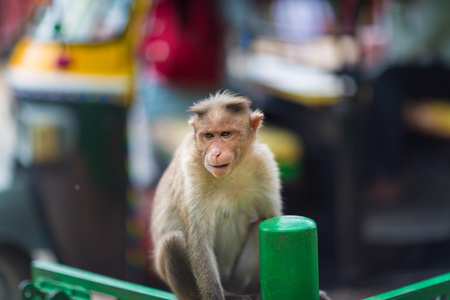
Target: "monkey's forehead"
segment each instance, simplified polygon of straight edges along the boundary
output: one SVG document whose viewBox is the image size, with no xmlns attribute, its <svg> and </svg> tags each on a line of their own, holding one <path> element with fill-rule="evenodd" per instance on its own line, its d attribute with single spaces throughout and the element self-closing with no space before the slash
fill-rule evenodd
<svg viewBox="0 0 450 300">
<path fill-rule="evenodd" d="M 250 122 L 250 116 L 244 116 L 238 117 L 232 114 L 228 115 L 224 114 L 219 115 L 221 116 L 208 116 L 199 120 L 197 124 L 200 130 L 213 131 L 233 131 L 245 129 L 249 126 Z"/>
<path fill-rule="evenodd" d="M 237 122 L 243 120 L 248 121 L 246 120 L 250 118 L 251 112 L 249 111 L 242 112 L 238 113 L 225 110 L 218 108 L 212 108 L 200 114 L 197 114 L 196 116 L 198 120 L 210 123 L 217 122 Z"/>
</svg>

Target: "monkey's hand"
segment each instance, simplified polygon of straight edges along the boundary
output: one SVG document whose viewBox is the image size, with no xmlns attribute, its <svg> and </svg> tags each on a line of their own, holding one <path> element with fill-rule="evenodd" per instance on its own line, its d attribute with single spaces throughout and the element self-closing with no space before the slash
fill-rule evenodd
<svg viewBox="0 0 450 300">
<path fill-rule="evenodd" d="M 330 297 L 326 294 L 327 293 L 323 291 L 319 291 L 319 299 L 322 300 L 331 300 L 331 298 L 328 298 Z"/>
</svg>

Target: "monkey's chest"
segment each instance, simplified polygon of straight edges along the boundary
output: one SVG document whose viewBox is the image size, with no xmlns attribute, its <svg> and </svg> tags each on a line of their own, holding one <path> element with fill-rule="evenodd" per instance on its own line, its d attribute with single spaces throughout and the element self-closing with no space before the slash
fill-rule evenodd
<svg viewBox="0 0 450 300">
<path fill-rule="evenodd" d="M 259 220 L 259 217 L 255 208 L 250 206 L 242 206 L 240 207 L 236 207 L 232 209 L 227 209 L 221 212 L 216 228 L 215 249 L 217 260 L 221 274 L 229 274 L 237 256 L 240 254 L 243 245 L 249 234 L 249 229 L 251 225 Z"/>
<path fill-rule="evenodd" d="M 255 193 L 248 189 L 237 185 L 232 188 L 227 189 L 225 193 L 221 193 L 222 198 L 221 200 L 219 195 L 219 202 L 222 204 L 217 208 L 216 222 L 217 220 L 216 233 L 217 242 L 222 242 L 227 243 L 231 240 L 239 240 L 245 236 L 250 224 L 256 222 L 259 218 L 257 210 L 258 201 L 259 197 L 256 196 Z"/>
<path fill-rule="evenodd" d="M 233 186 L 219 193 L 217 199 L 220 204 L 217 208 L 216 215 L 219 225 L 217 229 L 220 231 L 227 230 L 238 233 L 241 229 L 247 230 L 248 224 L 255 222 L 259 217 L 256 208 L 258 204 L 256 193 L 249 189 L 238 185 Z"/>
</svg>

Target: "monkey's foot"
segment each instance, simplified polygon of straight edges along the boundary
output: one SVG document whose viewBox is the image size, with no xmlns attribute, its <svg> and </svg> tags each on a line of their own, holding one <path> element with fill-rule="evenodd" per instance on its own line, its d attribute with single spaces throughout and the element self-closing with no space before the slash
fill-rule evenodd
<svg viewBox="0 0 450 300">
<path fill-rule="evenodd" d="M 328 298 L 330 297 L 326 294 L 327 293 L 323 291 L 319 291 L 319 296 L 320 300 L 331 300 L 331 298 Z"/>
</svg>

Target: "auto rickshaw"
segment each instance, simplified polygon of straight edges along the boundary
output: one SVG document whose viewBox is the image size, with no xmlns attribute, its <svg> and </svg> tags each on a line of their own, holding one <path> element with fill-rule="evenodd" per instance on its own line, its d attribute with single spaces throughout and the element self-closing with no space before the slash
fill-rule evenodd
<svg viewBox="0 0 450 300">
<path fill-rule="evenodd" d="M 33 191 L 24 202 L 35 208 L 38 220 L 46 220 L 42 230 L 48 239 L 44 245 L 61 263 L 118 278 L 124 278 L 126 239 L 125 227 L 126 209 L 126 112 L 133 100 L 135 63 L 133 57 L 139 26 L 152 1 L 135 0 L 54 0 L 50 1 L 38 1 L 26 33 L 18 42 L 12 52 L 5 69 L 5 77 L 14 97 L 13 107 L 18 127 L 17 164 L 21 174 L 26 178 L 27 187 Z M 23 243 L 12 237 L 12 233 L 1 227 L 10 225 L 0 222 L 0 246 L 17 248 L 31 257 L 32 249 L 37 243 Z M 6 289 L 5 299 L 15 299 L 17 287 L 13 285 Z M 1 202 L 10 203 L 20 203 L 13 197 L 7 197 Z M 28 216 L 24 213 L 17 215 L 19 219 L 27 220 Z M 33 232 L 25 230 L 23 237 L 31 237 Z M 0 210 L 0 219 L 4 220 L 3 216 L 8 210 Z M 16 207 L 15 211 L 27 211 L 27 209 Z M 0 282 L 3 274 L 1 267 Z"/>
</svg>

